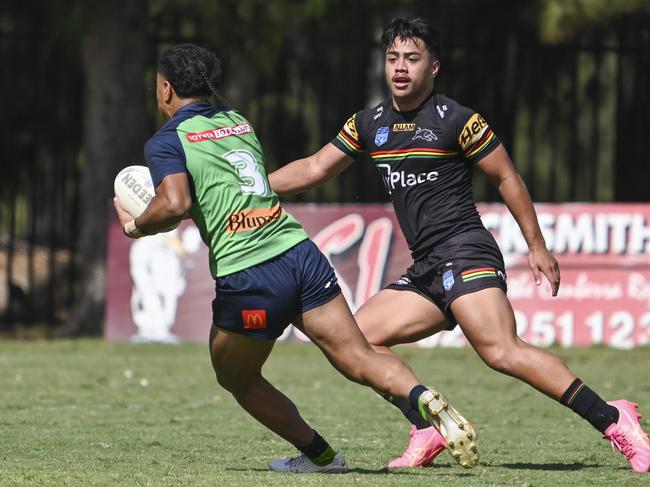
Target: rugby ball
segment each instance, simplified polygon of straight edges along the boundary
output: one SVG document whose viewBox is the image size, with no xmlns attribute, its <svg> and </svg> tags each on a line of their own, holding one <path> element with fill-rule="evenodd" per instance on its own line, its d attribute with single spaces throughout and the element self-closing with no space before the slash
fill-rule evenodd
<svg viewBox="0 0 650 487">
<path fill-rule="evenodd" d="M 134 218 L 138 217 L 146 208 L 153 197 L 155 193 L 149 170 L 146 166 L 140 165 L 131 165 L 121 170 L 117 175 L 114 181 L 114 193 L 118 198 L 123 209 Z"/>
</svg>

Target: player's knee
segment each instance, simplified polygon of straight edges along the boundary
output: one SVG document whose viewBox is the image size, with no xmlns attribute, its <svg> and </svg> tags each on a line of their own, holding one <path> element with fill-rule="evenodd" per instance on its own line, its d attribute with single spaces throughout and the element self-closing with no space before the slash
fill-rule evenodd
<svg viewBox="0 0 650 487">
<path fill-rule="evenodd" d="M 233 387 L 235 382 L 232 377 L 228 374 L 218 370 L 215 370 L 216 379 L 218 384 L 222 387 L 230 392 Z"/>
<path fill-rule="evenodd" d="M 250 386 L 252 382 L 252 378 L 243 375 L 229 370 L 221 370 L 217 369 L 215 371 L 218 384 L 236 397 L 245 393 L 245 392 Z"/>
<path fill-rule="evenodd" d="M 483 361 L 491 368 L 505 374 L 511 375 L 513 368 L 513 358 L 510 348 L 506 346 L 496 344 L 488 346 L 482 348 L 479 353 Z"/>
</svg>

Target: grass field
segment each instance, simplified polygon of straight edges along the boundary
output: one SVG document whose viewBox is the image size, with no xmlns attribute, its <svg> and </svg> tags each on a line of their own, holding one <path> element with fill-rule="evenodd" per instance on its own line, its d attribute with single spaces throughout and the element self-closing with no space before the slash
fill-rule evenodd
<svg viewBox="0 0 650 487">
<path fill-rule="evenodd" d="M 344 450 L 352 472 L 336 476 L 275 474 L 266 470 L 268 459 L 295 454 L 294 449 L 249 418 L 226 392 L 217 386 L 210 368 L 206 346 L 188 344 L 177 346 L 110 344 L 100 340 L 48 342 L 0 341 L 0 486 L 100 485 L 139 486 L 377 485 L 514 486 L 567 485 L 649 485 L 650 477 L 631 472 L 623 456 L 612 452 L 601 436 L 579 417 L 517 381 L 499 375 L 482 365 L 471 350 L 444 350 L 398 349 L 425 382 L 438 386 L 475 425 L 480 435 L 481 465 L 469 471 L 458 467 L 445 451 L 432 468 L 389 473 L 384 467 L 389 459 L 400 452 L 407 442 L 407 426 L 400 413 L 371 392 L 340 377 L 312 345 L 278 344 L 267 365 L 266 376 L 296 402 L 306 418 L 336 447 Z M 559 351 L 578 375 L 609 399 L 624 397 L 638 401 L 650 418 L 650 348 L 621 352 L 603 348 Z"/>
</svg>

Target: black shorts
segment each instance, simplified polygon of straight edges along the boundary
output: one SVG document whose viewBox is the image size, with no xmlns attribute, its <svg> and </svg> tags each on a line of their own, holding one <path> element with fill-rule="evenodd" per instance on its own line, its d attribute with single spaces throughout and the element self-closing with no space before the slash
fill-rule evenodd
<svg viewBox="0 0 650 487">
<path fill-rule="evenodd" d="M 441 309 L 450 322 L 450 330 L 457 324 L 450 307 L 451 303 L 460 296 L 483 289 L 494 287 L 507 291 L 506 276 L 503 257 L 497 244 L 490 232 L 484 229 L 466 231 L 454 236 L 436 247 L 425 257 L 416 261 L 399 280 L 386 286 L 387 289 L 413 291 L 428 299 Z"/>
</svg>

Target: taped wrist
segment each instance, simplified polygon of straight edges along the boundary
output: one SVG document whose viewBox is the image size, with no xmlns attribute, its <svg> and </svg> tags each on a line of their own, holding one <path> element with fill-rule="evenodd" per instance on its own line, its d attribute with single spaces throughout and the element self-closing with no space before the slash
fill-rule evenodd
<svg viewBox="0 0 650 487">
<path fill-rule="evenodd" d="M 136 222 L 136 218 L 127 222 L 123 227 L 123 231 L 126 236 L 130 238 L 136 239 L 146 235 L 145 233 L 140 230 Z"/>
</svg>

